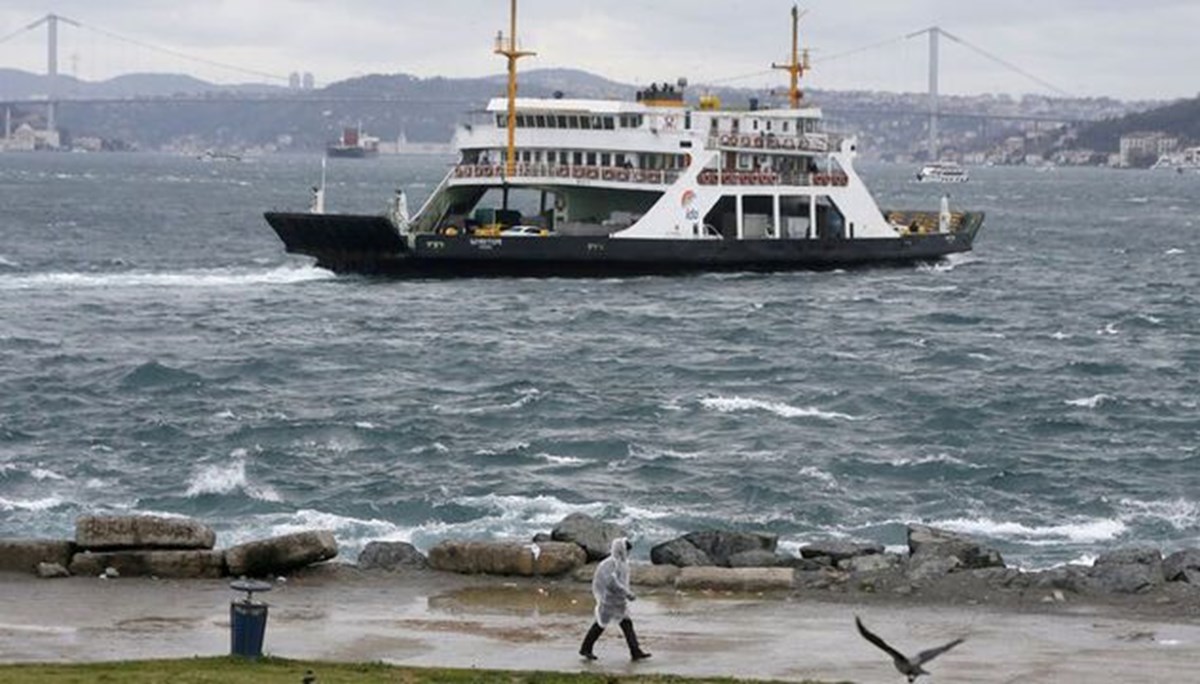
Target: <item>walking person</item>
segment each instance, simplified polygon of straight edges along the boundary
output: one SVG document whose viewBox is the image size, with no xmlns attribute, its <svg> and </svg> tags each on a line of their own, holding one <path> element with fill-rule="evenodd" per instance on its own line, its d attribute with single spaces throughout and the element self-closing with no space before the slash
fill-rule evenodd
<svg viewBox="0 0 1200 684">
<path fill-rule="evenodd" d="M 628 555 L 633 545 L 625 538 L 617 538 L 612 543 L 610 555 L 599 564 L 593 577 L 592 590 L 596 601 L 595 619 L 584 640 L 579 654 L 589 660 L 597 660 L 592 648 L 610 622 L 617 621 L 624 635 L 633 661 L 638 661 L 651 657 L 650 653 L 641 650 L 632 621 L 628 615 L 628 603 L 637 599 L 630 588 L 630 573 Z"/>
</svg>

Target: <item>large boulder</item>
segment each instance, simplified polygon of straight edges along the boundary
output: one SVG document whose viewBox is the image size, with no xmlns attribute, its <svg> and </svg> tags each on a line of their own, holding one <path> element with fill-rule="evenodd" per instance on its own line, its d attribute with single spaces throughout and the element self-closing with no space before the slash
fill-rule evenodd
<svg viewBox="0 0 1200 684">
<path fill-rule="evenodd" d="M 1188 549 L 1171 554 L 1163 563 L 1163 569 L 1166 582 L 1186 582 L 1192 584 L 1200 584 L 1200 550 Z"/>
<path fill-rule="evenodd" d="M 794 567 L 797 559 L 790 555 L 778 552 L 757 549 L 738 553 L 731 555 L 728 560 L 728 566 L 732 568 L 747 568 Z"/>
<path fill-rule="evenodd" d="M 884 554 L 884 548 L 881 544 L 873 543 L 862 543 L 840 540 L 829 540 L 809 544 L 800 549 L 802 558 L 815 559 L 825 557 L 829 558 L 832 565 L 838 565 L 841 561 L 862 556 Z"/>
<path fill-rule="evenodd" d="M 64 566 L 68 565 L 75 550 L 73 542 L 58 540 L 13 539 L 0 539 L 0 572 L 36 573 L 40 563 L 58 564 Z"/>
<path fill-rule="evenodd" d="M 1162 556 L 1158 549 L 1148 548 L 1133 548 L 1120 550 L 1104 554 L 1098 557 L 1089 573 L 1089 587 L 1102 592 L 1129 594 L 1144 592 L 1164 583 L 1165 579 Z"/>
<path fill-rule="evenodd" d="M 789 568 L 735 568 L 713 567 L 686 567 L 681 569 L 675 581 L 676 588 L 684 590 L 700 590 L 746 592 L 777 591 L 790 590 L 793 585 L 794 571 Z"/>
<path fill-rule="evenodd" d="M 411 544 L 404 542 L 391 542 L 373 541 L 368 543 L 360 554 L 357 563 L 359 568 L 365 570 L 377 570 L 392 571 L 404 569 L 424 569 L 428 567 L 428 562 L 424 555 Z"/>
<path fill-rule="evenodd" d="M 584 513 L 572 513 L 557 524 L 550 533 L 552 541 L 575 543 L 582 547 L 586 553 L 589 562 L 599 561 L 609 556 L 613 540 L 628 536 L 625 530 L 618 525 L 598 520 Z"/>
<path fill-rule="evenodd" d="M 683 537 L 661 543 L 651 548 L 650 556 L 652 564 L 659 565 L 667 565 L 679 567 L 708 566 L 714 565 L 713 560 L 703 551 Z"/>
<path fill-rule="evenodd" d="M 476 541 L 446 540 L 438 544 L 429 551 L 429 565 L 437 570 L 468 574 L 512 575 L 521 576 L 555 576 L 568 573 L 585 564 L 587 556 L 582 547 L 574 543 L 558 542 L 549 542 L 537 544 L 512 541 Z"/>
<path fill-rule="evenodd" d="M 242 544 L 225 550 L 226 563 L 230 574 L 235 576 L 268 577 L 286 573 L 336 557 L 338 552 L 337 542 L 331 531 L 308 531 Z"/>
<path fill-rule="evenodd" d="M 999 552 L 964 535 L 919 524 L 910 524 L 907 531 L 909 551 L 913 561 L 917 561 L 918 557 L 929 558 L 942 558 L 955 557 L 963 569 L 973 569 L 991 567 L 1004 567 L 1004 562 Z"/>
<path fill-rule="evenodd" d="M 168 550 L 187 549 L 212 549 L 215 544 L 215 532 L 209 527 L 193 519 L 152 516 L 81 516 L 76 523 L 76 545 L 83 550 L 158 549 Z"/>
<path fill-rule="evenodd" d="M 75 554 L 70 565 L 70 571 L 73 575 L 94 577 L 107 573 L 109 568 L 114 568 L 121 577 L 152 577 L 183 579 L 218 578 L 225 575 L 225 555 L 222 551 L 200 550 L 166 551 L 83 552 Z"/>
<path fill-rule="evenodd" d="M 729 567 L 731 556 L 750 551 L 766 551 L 775 553 L 779 536 L 774 534 L 717 530 L 689 532 L 683 538 L 702 551 L 718 566 Z"/>
</svg>

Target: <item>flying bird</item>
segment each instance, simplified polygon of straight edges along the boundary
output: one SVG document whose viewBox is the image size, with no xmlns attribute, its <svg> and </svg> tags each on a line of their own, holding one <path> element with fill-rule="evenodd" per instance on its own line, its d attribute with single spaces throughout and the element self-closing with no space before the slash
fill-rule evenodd
<svg viewBox="0 0 1200 684">
<path fill-rule="evenodd" d="M 895 667 L 902 674 L 906 676 L 909 683 L 913 682 L 921 675 L 929 674 L 921 666 L 941 654 L 953 648 L 963 642 L 965 638 L 959 638 L 941 646 L 920 652 L 913 658 L 909 658 L 892 647 L 875 634 L 869 631 L 856 615 L 855 621 L 859 632 L 865 639 L 891 656 Z"/>
</svg>

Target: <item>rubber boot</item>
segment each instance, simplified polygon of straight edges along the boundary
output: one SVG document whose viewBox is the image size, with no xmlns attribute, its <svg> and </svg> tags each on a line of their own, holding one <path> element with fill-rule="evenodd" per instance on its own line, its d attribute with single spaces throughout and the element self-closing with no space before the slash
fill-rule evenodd
<svg viewBox="0 0 1200 684">
<path fill-rule="evenodd" d="M 650 653 L 641 650 L 638 641 L 631 619 L 625 618 L 619 624 L 624 635 L 633 661 L 643 660 L 651 657 Z"/>
<path fill-rule="evenodd" d="M 594 646 L 604 630 L 598 623 L 593 623 L 584 640 L 579 651 L 580 655 L 589 660 L 596 660 L 597 658 L 593 651 Z"/>
</svg>

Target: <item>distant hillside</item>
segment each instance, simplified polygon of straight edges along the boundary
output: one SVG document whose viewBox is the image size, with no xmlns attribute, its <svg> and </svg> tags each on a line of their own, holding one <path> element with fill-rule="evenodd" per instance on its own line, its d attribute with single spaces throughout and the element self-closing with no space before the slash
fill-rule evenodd
<svg viewBox="0 0 1200 684">
<path fill-rule="evenodd" d="M 1075 141 L 1075 147 L 1106 152 L 1118 152 L 1120 137 L 1127 134 L 1145 131 L 1149 132 L 1160 131 L 1181 137 L 1185 141 L 1200 142 L 1200 97 L 1194 99 L 1184 100 L 1154 109 L 1104 121 L 1081 128 Z"/>
<path fill-rule="evenodd" d="M 103 81 L 93 82 L 83 81 L 67 75 L 59 75 L 59 91 L 61 95 L 69 97 L 119 98 L 136 96 L 153 97 L 167 97 L 175 95 L 195 95 L 220 92 L 235 93 L 264 93 L 283 92 L 285 88 L 263 84 L 245 84 L 223 85 L 209 83 L 186 75 L 174 74 L 127 74 Z M 25 100 L 43 97 L 49 92 L 47 76 L 17 70 L 0 68 L 0 100 Z"/>
</svg>

